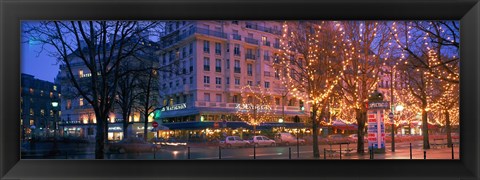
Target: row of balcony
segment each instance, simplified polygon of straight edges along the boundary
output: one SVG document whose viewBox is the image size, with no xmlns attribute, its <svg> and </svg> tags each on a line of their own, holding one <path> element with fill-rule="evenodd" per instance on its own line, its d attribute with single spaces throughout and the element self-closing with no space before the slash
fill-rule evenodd
<svg viewBox="0 0 480 180">
<path fill-rule="evenodd" d="M 256 30 L 269 33 L 277 35 L 281 35 L 282 34 L 281 30 L 279 30 L 268 27 L 261 26 L 253 23 L 249 23 L 247 22 L 245 26 L 247 28 Z"/>
<path fill-rule="evenodd" d="M 165 48 L 170 46 L 191 36 L 196 33 L 220 38 L 224 39 L 228 39 L 228 34 L 223 32 L 212 30 L 196 27 L 193 28 L 183 33 L 169 37 L 162 38 L 162 47 Z M 250 44 L 259 45 L 259 40 L 249 37 L 244 37 L 244 41 Z M 238 34 L 232 34 L 232 39 L 241 41 L 242 37 Z M 265 41 L 261 44 L 265 46 L 269 46 L 271 45 L 270 41 Z M 279 49 L 280 49 L 280 47 L 279 43 L 273 43 L 273 47 Z M 257 26 L 261 29 L 262 26 Z M 270 30 L 266 31 L 263 32 L 269 32 Z"/>
</svg>

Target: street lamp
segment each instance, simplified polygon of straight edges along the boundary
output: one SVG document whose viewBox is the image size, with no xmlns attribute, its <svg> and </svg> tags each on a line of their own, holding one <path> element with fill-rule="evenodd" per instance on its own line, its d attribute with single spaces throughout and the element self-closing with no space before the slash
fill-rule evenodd
<svg viewBox="0 0 480 180">
<path fill-rule="evenodd" d="M 54 141 L 53 148 L 51 152 L 51 154 L 58 154 L 59 150 L 58 151 L 57 138 L 57 120 L 56 113 L 59 103 L 57 99 L 52 99 L 51 103 L 52 107 L 53 114 L 54 118 Z"/>
<path fill-rule="evenodd" d="M 397 105 L 395 109 L 396 111 L 400 112 L 404 110 L 404 107 L 401 105 Z"/>
<path fill-rule="evenodd" d="M 395 124 L 393 116 L 393 115 L 392 113 L 391 122 L 391 128 L 392 128 L 391 132 L 391 136 L 392 152 L 396 151 L 395 150 L 395 139 L 394 141 L 395 135 Z M 398 105 L 395 107 L 395 111 L 399 112 L 403 111 L 404 107 L 402 105 Z"/>
</svg>

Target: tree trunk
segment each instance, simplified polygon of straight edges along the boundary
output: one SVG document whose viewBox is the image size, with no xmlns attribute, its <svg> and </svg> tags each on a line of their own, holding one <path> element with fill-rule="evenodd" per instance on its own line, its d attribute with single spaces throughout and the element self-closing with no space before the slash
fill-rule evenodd
<svg viewBox="0 0 480 180">
<path fill-rule="evenodd" d="M 423 141 L 423 149 L 430 149 L 429 140 L 428 126 L 427 115 L 427 111 L 425 111 L 425 107 L 422 111 L 422 125 Z"/>
<path fill-rule="evenodd" d="M 318 144 L 318 128 L 316 119 L 316 115 L 318 110 L 318 108 L 316 104 L 315 103 L 312 107 L 312 114 L 311 118 L 312 122 L 313 142 L 313 154 L 314 158 L 319 158 L 320 156 Z"/>
<path fill-rule="evenodd" d="M 123 123 L 123 139 L 125 139 L 128 137 L 127 133 L 128 135 L 128 130 L 127 132 L 129 123 L 128 121 L 129 119 L 129 115 L 125 112 L 122 113 L 123 120 L 122 125 Z"/>
<path fill-rule="evenodd" d="M 357 144 L 357 153 L 362 154 L 364 154 L 364 133 L 365 125 L 367 114 L 366 110 L 360 109 L 356 109 L 356 117 L 358 128 L 357 133 L 358 137 Z"/>
<path fill-rule="evenodd" d="M 145 113 L 144 116 L 144 140 L 147 141 L 148 127 L 148 113 Z"/>
<path fill-rule="evenodd" d="M 98 113 L 96 113 L 96 117 L 100 117 L 98 118 L 97 119 L 97 123 L 96 130 L 97 128 L 96 135 L 95 154 L 95 159 L 104 159 L 104 142 L 105 138 L 104 137 L 105 133 L 104 130 L 106 119 L 106 118 L 102 116 Z"/>
<path fill-rule="evenodd" d="M 444 110 L 444 113 L 446 125 L 447 141 L 447 145 L 448 147 L 452 147 L 452 140 L 451 131 L 450 118 L 448 110 Z"/>
</svg>

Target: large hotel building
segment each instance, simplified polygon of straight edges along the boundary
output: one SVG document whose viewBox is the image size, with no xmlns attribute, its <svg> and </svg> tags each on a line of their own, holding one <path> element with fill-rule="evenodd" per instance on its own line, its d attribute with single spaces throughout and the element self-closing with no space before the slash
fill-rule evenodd
<svg viewBox="0 0 480 180">
<path fill-rule="evenodd" d="M 281 54 L 280 40 L 282 23 L 273 21 L 168 21 L 166 25 L 166 34 L 161 39 L 161 49 L 159 55 L 160 64 L 178 63 L 183 71 L 182 75 L 161 74 L 160 84 L 163 101 L 160 106 L 169 106 L 175 108 L 164 108 L 160 120 L 163 124 L 171 129 L 187 129 L 193 131 L 184 131 L 179 133 L 196 134 L 214 134 L 223 128 L 228 129 L 226 133 L 249 132 L 255 127 L 258 131 L 267 130 L 282 130 L 301 129 L 305 132 L 305 121 L 309 114 L 304 110 L 309 106 L 286 94 L 278 72 L 280 52 Z M 257 122 L 240 117 L 241 107 L 246 107 L 253 104 L 255 96 L 268 96 L 270 104 L 265 104 L 269 110 L 266 118 L 257 118 Z M 255 114 L 252 108 L 243 113 Z"/>
</svg>

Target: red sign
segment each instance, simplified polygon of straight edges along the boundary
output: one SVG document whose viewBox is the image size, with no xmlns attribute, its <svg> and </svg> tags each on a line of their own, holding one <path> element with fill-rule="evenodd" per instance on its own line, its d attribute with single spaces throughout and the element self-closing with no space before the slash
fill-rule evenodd
<svg viewBox="0 0 480 180">
<path fill-rule="evenodd" d="M 219 123 L 218 122 L 214 122 L 213 126 L 214 124 L 214 128 L 219 128 Z"/>
<path fill-rule="evenodd" d="M 152 125 L 154 128 L 158 127 L 158 123 L 157 122 L 153 122 Z"/>
</svg>

